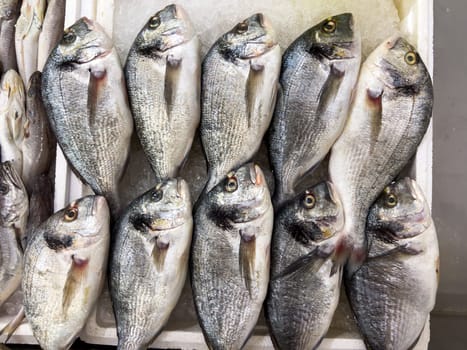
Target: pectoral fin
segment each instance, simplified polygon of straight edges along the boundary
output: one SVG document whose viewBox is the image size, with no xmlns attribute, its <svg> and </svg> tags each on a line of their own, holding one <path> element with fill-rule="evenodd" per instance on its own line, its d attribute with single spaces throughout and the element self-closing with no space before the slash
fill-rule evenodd
<svg viewBox="0 0 467 350">
<path fill-rule="evenodd" d="M 252 124 L 252 119 L 254 118 L 257 109 L 261 108 L 261 103 L 257 100 L 261 98 L 259 93 L 261 90 L 260 85 L 262 84 L 262 80 L 264 72 L 264 66 L 259 64 L 250 63 L 250 68 L 248 76 L 246 83 L 246 97 L 245 95 L 247 112 L 248 124 L 248 128 L 250 128 Z"/>
<path fill-rule="evenodd" d="M 157 239 L 152 252 L 153 261 L 157 271 L 160 272 L 163 270 L 164 266 L 165 260 L 169 246 L 169 243 L 164 241 L 158 240 Z"/>
<path fill-rule="evenodd" d="M 338 70 L 334 65 L 331 65 L 330 72 L 319 94 L 318 99 L 318 103 L 317 114 L 319 115 L 326 111 L 333 102 L 338 94 L 340 86 L 342 82 L 346 72 Z"/>
<path fill-rule="evenodd" d="M 0 330 L 0 336 L 2 336 L 6 335 L 6 339 L 4 341 L 5 345 L 7 343 L 10 338 L 14 333 L 21 323 L 25 317 L 25 313 L 24 306 L 20 308 L 19 312 L 15 315 L 13 319 L 12 319 L 6 324 L 4 328 Z"/>
<path fill-rule="evenodd" d="M 181 59 L 177 59 L 171 56 L 167 57 L 165 77 L 164 86 L 164 96 L 168 118 L 170 119 L 171 112 L 172 108 L 175 103 L 176 95 L 179 83 L 180 73 L 182 61 Z"/>
<path fill-rule="evenodd" d="M 240 230 L 240 234 L 241 238 L 240 240 L 239 257 L 239 262 L 240 272 L 250 296 L 252 295 L 252 281 L 254 277 L 254 273 L 256 253 L 256 237 L 254 233 L 249 232 Z"/>
<path fill-rule="evenodd" d="M 72 260 L 63 291 L 62 306 L 64 316 L 66 319 L 68 310 L 73 300 L 76 296 L 79 291 L 87 272 L 87 268 L 89 261 L 87 258 L 81 258 L 77 256 L 72 256 Z"/>
</svg>

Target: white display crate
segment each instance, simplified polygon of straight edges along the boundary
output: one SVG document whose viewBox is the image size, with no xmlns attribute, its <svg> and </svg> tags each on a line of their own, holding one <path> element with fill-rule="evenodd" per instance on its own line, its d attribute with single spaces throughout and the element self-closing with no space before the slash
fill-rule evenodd
<svg viewBox="0 0 467 350">
<path fill-rule="evenodd" d="M 429 71 L 433 74 L 433 0 L 394 0 L 401 19 L 400 30 L 417 48 Z M 208 349 L 196 319 L 189 283 L 187 282 L 181 298 L 165 329 L 151 346 L 157 348 Z M 137 2 L 130 0 L 67 0 L 65 27 L 73 24 L 78 18 L 85 16 L 97 20 L 105 29 L 110 36 L 114 35 L 116 26 L 125 26 L 121 21 L 122 13 L 116 13 L 119 2 L 132 2 L 143 8 L 147 3 L 147 12 L 143 17 L 147 19 L 158 9 L 162 8 L 171 2 L 160 0 L 144 0 Z M 347 303 L 342 296 L 333 325 L 318 349 L 353 350 L 366 349 L 358 334 Z M 85 343 L 115 345 L 117 341 L 114 321 L 110 306 L 109 293 L 105 290 L 98 303 L 98 308 L 94 311 L 80 337 Z M 62 153 L 58 150 L 56 168 L 55 210 L 60 209 L 73 200 L 91 191 L 73 175 Z M 431 205 L 432 193 L 432 129 L 431 124 L 410 168 L 406 170 L 415 178 L 424 191 L 427 199 Z M 127 174 L 124 181 L 127 187 L 139 182 L 149 184 L 152 179 L 148 165 L 141 166 L 137 161 L 143 158 L 142 151 L 133 141 L 132 155 L 137 154 L 130 162 L 131 175 Z M 262 315 L 245 349 L 273 349 L 272 344 Z M 9 343 L 36 344 L 35 339 L 27 322 L 22 323 Z M 19 307 L 20 296 L 16 295 L 0 309 L 0 330 Z M 197 166 L 196 177 L 191 181 L 200 183 L 193 191 L 197 193 L 201 187 L 202 173 L 199 169 L 205 166 L 203 162 L 189 161 L 182 175 L 186 178 L 191 176 L 192 169 Z M 428 323 L 416 349 L 426 349 L 429 341 L 429 328 Z M 227 21 L 224 26 L 226 30 L 242 19 L 241 17 L 224 19 L 213 16 L 212 22 Z M 250 2 L 251 13 L 263 11 L 266 0 Z M 218 5 L 216 1 L 192 1 L 193 6 L 204 6 L 207 10 Z M 127 189 L 123 200 L 127 201 L 142 191 L 143 186 L 139 185 L 136 190 Z M 296 0 L 269 1 L 272 6 L 286 6 Z M 145 24 L 141 21 L 136 28 L 130 28 L 135 34 Z M 222 35 L 222 31 L 216 33 L 208 33 L 211 39 Z M 119 47 L 120 54 L 126 53 L 125 48 Z M 193 146 L 200 153 L 199 143 Z M 255 5 L 262 3 L 262 7 L 256 9 Z M 317 22 L 310 22 L 310 27 Z M 350 4 L 349 0 L 341 0 Z M 127 51 L 129 43 L 125 43 Z M 356 4 L 360 0 L 353 0 Z M 236 3 L 231 2 L 233 8 Z"/>
</svg>

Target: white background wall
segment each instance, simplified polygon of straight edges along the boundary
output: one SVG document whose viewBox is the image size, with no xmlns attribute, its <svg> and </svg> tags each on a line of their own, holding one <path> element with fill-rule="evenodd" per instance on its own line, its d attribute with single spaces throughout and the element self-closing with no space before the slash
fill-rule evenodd
<svg viewBox="0 0 467 350">
<path fill-rule="evenodd" d="M 434 76 L 435 90 L 434 125 L 433 214 L 437 226 L 440 243 L 441 275 L 437 304 L 432 321 L 432 338 L 430 349 L 467 349 L 467 0 L 435 0 L 434 5 L 435 33 L 435 55 Z"/>
</svg>

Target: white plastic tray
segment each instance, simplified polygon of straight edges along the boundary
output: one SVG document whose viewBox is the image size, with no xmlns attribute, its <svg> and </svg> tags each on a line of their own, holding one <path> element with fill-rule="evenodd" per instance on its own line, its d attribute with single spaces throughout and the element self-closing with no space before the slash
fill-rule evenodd
<svg viewBox="0 0 467 350">
<path fill-rule="evenodd" d="M 401 20 L 401 31 L 417 46 L 421 56 L 432 74 L 433 71 L 433 0 L 395 0 Z M 166 328 L 151 346 L 157 348 L 207 349 L 193 309 L 190 287 L 187 283 L 179 303 L 173 313 Z M 353 350 L 366 349 L 357 332 L 347 304 L 343 296 L 330 331 L 318 349 Z M 115 3 L 128 0 L 67 0 L 65 27 L 67 27 L 83 16 L 95 19 L 104 27 L 109 35 L 113 34 L 115 22 Z M 80 337 L 83 341 L 94 344 L 116 345 L 117 338 L 107 290 L 101 297 L 98 308 L 91 316 Z M 67 165 L 62 153 L 57 151 L 55 209 L 60 209 L 73 200 L 91 191 L 75 177 Z M 427 199 L 431 205 L 432 191 L 432 128 L 431 125 L 420 146 L 410 171 L 425 192 Z M 261 318 L 252 336 L 246 345 L 246 349 L 273 349 L 263 318 Z M 17 330 L 9 343 L 36 344 L 28 323 L 24 322 Z M 17 308 L 21 298 L 17 295 L 0 309 L 0 330 Z M 426 349 L 429 341 L 429 326 L 425 330 L 416 349 Z M 154 0 L 153 3 L 160 3 L 160 8 L 171 2 L 163 0 Z M 205 1 L 207 7 L 211 2 L 215 7 L 215 1 Z M 143 176 L 150 179 L 151 175 L 146 172 Z M 147 12 L 147 18 L 153 13 Z M 4 340 L 0 336 L 0 343 Z M 131 180 L 126 182 L 132 184 Z"/>
</svg>

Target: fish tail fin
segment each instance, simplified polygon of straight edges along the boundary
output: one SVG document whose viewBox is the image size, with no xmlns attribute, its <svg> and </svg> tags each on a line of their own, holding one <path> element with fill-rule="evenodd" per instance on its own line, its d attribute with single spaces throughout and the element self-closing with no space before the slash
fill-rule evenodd
<svg viewBox="0 0 467 350">
<path fill-rule="evenodd" d="M 0 336 L 5 336 L 6 334 L 6 338 L 4 341 L 5 345 L 6 344 L 19 326 L 24 318 L 25 318 L 25 311 L 24 306 L 22 306 L 16 315 L 6 324 L 4 328 L 0 330 Z"/>
</svg>

